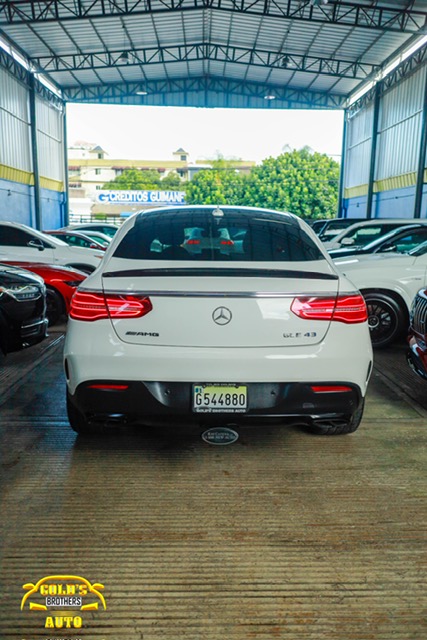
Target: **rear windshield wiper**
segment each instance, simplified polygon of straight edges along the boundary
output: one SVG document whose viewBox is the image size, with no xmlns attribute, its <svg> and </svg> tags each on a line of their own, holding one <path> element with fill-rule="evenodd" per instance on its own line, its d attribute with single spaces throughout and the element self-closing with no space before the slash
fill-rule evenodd
<svg viewBox="0 0 427 640">
<path fill-rule="evenodd" d="M 326 280 L 339 280 L 336 274 L 311 271 L 280 269 L 246 268 L 213 268 L 209 267 L 203 268 L 174 268 L 166 267 L 164 268 L 138 269 L 119 270 L 117 271 L 106 272 L 101 275 L 105 278 L 132 277 L 153 277 L 157 276 L 174 277 L 181 277 L 179 276 L 192 277 L 209 276 L 216 277 L 220 276 L 229 277 L 262 277 L 285 278 L 313 279 Z"/>
</svg>

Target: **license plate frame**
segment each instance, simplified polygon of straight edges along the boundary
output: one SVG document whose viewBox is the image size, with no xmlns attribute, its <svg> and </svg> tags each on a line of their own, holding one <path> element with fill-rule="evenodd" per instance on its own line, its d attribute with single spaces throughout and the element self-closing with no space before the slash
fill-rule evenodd
<svg viewBox="0 0 427 640">
<path fill-rule="evenodd" d="M 198 383 L 193 385 L 192 390 L 192 409 L 194 413 L 247 413 L 248 409 L 248 389 L 247 385 L 230 383 Z"/>
</svg>

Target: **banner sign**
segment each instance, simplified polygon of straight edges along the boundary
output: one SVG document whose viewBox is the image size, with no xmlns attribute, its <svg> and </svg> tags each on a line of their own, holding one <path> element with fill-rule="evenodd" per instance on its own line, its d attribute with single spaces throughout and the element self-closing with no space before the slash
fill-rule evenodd
<svg viewBox="0 0 427 640">
<path fill-rule="evenodd" d="M 103 190 L 96 193 L 96 198 L 97 202 L 107 204 L 115 204 L 120 205 L 127 204 L 132 205 L 136 204 L 165 205 L 185 205 L 185 192 L 179 191 L 156 191 L 134 190 Z"/>
</svg>

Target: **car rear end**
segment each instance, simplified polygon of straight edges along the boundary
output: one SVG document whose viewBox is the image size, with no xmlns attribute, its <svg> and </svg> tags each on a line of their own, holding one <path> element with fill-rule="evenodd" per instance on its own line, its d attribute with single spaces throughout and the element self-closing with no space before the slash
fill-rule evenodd
<svg viewBox="0 0 427 640">
<path fill-rule="evenodd" d="M 87 279 L 73 298 L 65 350 L 65 366 L 70 404 L 88 420 L 115 420 L 171 423 L 178 420 L 200 422 L 248 422 L 265 418 L 321 424 L 323 420 L 339 420 L 356 412 L 362 405 L 373 360 L 363 298 L 343 276 L 338 274 L 308 226 L 290 214 L 223 206 L 165 210 L 140 214 L 123 225 L 108 251 L 102 269 Z"/>
</svg>

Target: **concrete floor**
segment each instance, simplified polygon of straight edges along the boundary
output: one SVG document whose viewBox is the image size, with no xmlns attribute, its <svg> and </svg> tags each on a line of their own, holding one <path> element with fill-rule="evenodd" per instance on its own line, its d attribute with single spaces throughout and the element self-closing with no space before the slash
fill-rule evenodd
<svg viewBox="0 0 427 640">
<path fill-rule="evenodd" d="M 397 347 L 394 355 L 378 353 L 363 422 L 356 434 L 339 437 L 316 437 L 298 428 L 255 427 L 241 431 L 236 444 L 220 448 L 202 442 L 198 428 L 183 431 L 129 430 L 104 438 L 78 439 L 67 425 L 59 332 L 48 347 L 32 355 L 30 350 L 10 360 L 0 408 L 1 468 L 2 495 L 0 532 L 3 552 L 0 599 L 0 639 L 75 638 L 98 640 L 235 640 L 285 638 L 295 640 L 424 640 L 427 636 L 426 554 L 427 550 L 427 412 L 390 379 L 390 357 L 397 372 L 406 370 L 403 345 Z M 83 618 L 83 629 L 45 629 L 46 611 L 20 611 L 23 584 L 51 575 L 73 575 L 104 584 L 107 610 L 75 612 Z M 414 387 L 425 384 L 411 374 Z"/>
</svg>

